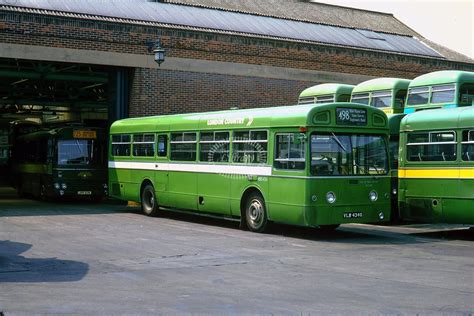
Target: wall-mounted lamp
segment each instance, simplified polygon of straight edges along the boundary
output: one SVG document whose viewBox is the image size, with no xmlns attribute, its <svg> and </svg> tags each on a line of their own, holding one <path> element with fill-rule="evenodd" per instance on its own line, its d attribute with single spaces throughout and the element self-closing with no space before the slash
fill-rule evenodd
<svg viewBox="0 0 474 316">
<path fill-rule="evenodd" d="M 149 53 L 153 52 L 154 54 L 154 60 L 158 65 L 159 66 L 164 62 L 165 58 L 165 50 L 161 45 L 161 39 L 158 39 L 154 42 L 150 42 L 152 41 L 147 42 L 147 46 L 148 50 Z"/>
</svg>

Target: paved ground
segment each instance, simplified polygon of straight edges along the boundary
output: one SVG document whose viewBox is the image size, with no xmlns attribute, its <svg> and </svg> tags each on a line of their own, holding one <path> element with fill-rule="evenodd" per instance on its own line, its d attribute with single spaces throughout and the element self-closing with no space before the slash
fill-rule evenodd
<svg viewBox="0 0 474 316">
<path fill-rule="evenodd" d="M 207 314 L 264 313 L 292 314 L 316 312 L 327 313 L 369 313 L 373 314 L 426 313 L 468 314 L 474 312 L 474 231 L 456 226 L 441 226 L 425 225 L 398 227 L 359 225 L 345 225 L 333 234 L 322 234 L 314 230 L 273 225 L 268 234 L 256 234 L 239 230 L 236 223 L 168 213 L 155 219 L 142 216 L 137 209 L 119 205 L 59 204 L 3 198 L 0 202 L 0 311 L 7 313 L 75 313 L 80 314 L 127 313 L 203 313 Z"/>
</svg>

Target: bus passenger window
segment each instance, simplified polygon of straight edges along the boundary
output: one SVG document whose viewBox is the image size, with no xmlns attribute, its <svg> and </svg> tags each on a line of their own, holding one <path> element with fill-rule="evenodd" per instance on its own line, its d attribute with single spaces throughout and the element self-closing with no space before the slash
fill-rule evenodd
<svg viewBox="0 0 474 316">
<path fill-rule="evenodd" d="M 267 131 L 236 131 L 233 133 L 232 148 L 233 153 L 232 156 L 232 162 L 236 163 L 253 164 L 261 164 L 267 162 Z"/>
<path fill-rule="evenodd" d="M 453 102 L 454 100 L 455 90 L 455 86 L 456 85 L 453 84 L 449 85 L 445 85 L 433 86 L 432 88 L 431 103 L 438 103 Z"/>
<path fill-rule="evenodd" d="M 462 133 L 462 148 L 461 146 L 462 160 L 465 161 L 474 161 L 474 130 L 464 130 Z"/>
<path fill-rule="evenodd" d="M 451 131 L 437 131 L 435 132 L 427 132 L 409 133 L 407 137 L 408 140 L 407 145 L 407 160 L 415 162 L 424 161 L 456 161 L 456 141 L 455 132 Z"/>
<path fill-rule="evenodd" d="M 140 157 L 153 157 L 155 153 L 155 135 L 153 134 L 136 134 L 134 135 L 133 136 L 133 147 L 132 145 L 133 152 L 133 156 Z"/>
<path fill-rule="evenodd" d="M 358 94 L 354 94 L 352 97 L 352 98 L 351 102 L 356 103 L 368 105 L 369 103 L 369 93 L 360 93 Z"/>
<path fill-rule="evenodd" d="M 167 139 L 168 139 L 167 135 L 158 135 L 158 154 L 157 152 L 158 157 L 166 157 L 167 155 Z"/>
<path fill-rule="evenodd" d="M 277 134 L 276 137 L 275 168 L 282 169 L 298 169 L 300 170 L 305 169 L 306 135 L 299 133 L 294 133 L 290 134 Z"/>
<path fill-rule="evenodd" d="M 230 144 L 229 132 L 201 132 L 200 137 L 200 149 L 199 160 L 205 162 L 229 162 L 230 150 L 229 142 Z"/>
<path fill-rule="evenodd" d="M 120 134 L 122 135 L 112 135 L 112 155 L 115 156 L 130 156 L 131 135 Z"/>
<path fill-rule="evenodd" d="M 186 132 L 184 133 L 172 133 L 170 141 L 171 146 L 170 151 L 171 152 L 170 156 L 170 160 L 181 161 L 196 161 L 196 150 L 197 144 L 196 137 L 196 133 L 192 132 Z"/>
</svg>

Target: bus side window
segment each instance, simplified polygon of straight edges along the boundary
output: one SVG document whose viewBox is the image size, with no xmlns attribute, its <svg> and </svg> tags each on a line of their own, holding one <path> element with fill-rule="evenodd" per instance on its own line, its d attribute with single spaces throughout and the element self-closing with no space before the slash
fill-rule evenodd
<svg viewBox="0 0 474 316">
<path fill-rule="evenodd" d="M 470 105 L 474 104 L 474 84 L 470 83 L 465 83 L 467 84 L 463 84 L 460 88 L 460 95 L 459 93 L 460 98 L 459 102 L 464 105 Z"/>
<path fill-rule="evenodd" d="M 474 130 L 465 130 L 463 131 L 462 132 L 462 137 L 461 156 L 463 161 L 474 161 Z"/>
<path fill-rule="evenodd" d="M 167 142 L 168 138 L 167 135 L 158 135 L 158 149 L 157 156 L 160 157 L 166 157 L 167 155 L 167 149 L 168 145 Z"/>
</svg>

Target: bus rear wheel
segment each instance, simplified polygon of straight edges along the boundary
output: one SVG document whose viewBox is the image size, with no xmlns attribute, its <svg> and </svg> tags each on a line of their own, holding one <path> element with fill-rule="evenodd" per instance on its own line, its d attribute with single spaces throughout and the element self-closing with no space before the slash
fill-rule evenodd
<svg viewBox="0 0 474 316">
<path fill-rule="evenodd" d="M 262 196 L 258 193 L 253 193 L 246 199 L 245 210 L 245 218 L 247 226 L 250 231 L 259 233 L 264 231 L 268 223 L 268 219 L 264 200 Z"/>
<path fill-rule="evenodd" d="M 148 216 L 156 216 L 158 213 L 159 209 L 155 191 L 153 185 L 149 184 L 147 184 L 143 189 L 141 195 L 141 208 L 143 213 Z"/>
</svg>

